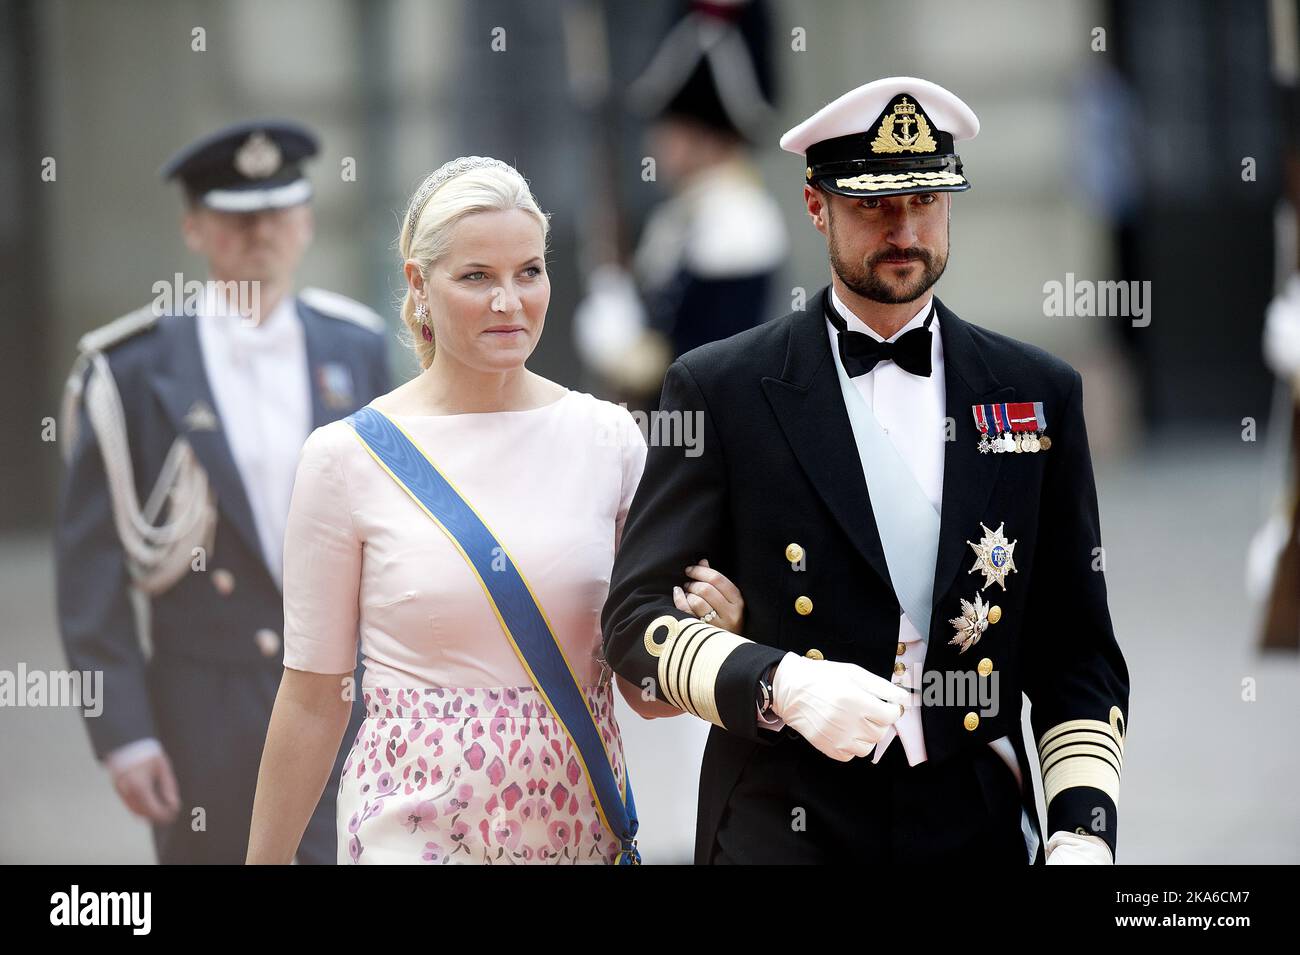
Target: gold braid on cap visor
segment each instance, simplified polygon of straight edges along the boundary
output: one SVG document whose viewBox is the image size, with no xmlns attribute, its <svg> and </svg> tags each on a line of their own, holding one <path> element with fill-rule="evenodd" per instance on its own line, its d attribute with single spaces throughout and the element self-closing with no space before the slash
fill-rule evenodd
<svg viewBox="0 0 1300 955">
<path fill-rule="evenodd" d="M 940 172 L 930 172 L 914 171 L 899 173 L 864 174 L 850 178 L 836 178 L 835 183 L 836 187 L 873 191 L 888 189 L 936 186 L 967 185 L 967 179 L 959 174 L 946 171 Z"/>
</svg>

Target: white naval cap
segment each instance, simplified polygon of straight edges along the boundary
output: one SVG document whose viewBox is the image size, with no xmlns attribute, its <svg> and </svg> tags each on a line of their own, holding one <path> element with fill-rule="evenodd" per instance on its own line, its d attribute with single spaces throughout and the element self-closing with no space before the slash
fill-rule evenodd
<svg viewBox="0 0 1300 955">
<path fill-rule="evenodd" d="M 979 131 L 979 118 L 959 97 L 937 84 L 919 78 L 902 76 L 877 79 L 844 94 L 781 136 L 781 149 L 806 156 L 805 181 L 844 196 L 889 195 L 936 191 L 963 191 L 970 188 L 953 143 L 973 138 Z"/>
</svg>

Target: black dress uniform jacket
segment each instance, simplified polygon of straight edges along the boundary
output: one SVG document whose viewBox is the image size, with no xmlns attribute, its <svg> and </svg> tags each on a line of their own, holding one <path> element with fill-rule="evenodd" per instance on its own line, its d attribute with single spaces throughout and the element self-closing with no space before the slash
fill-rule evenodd
<svg viewBox="0 0 1300 955">
<path fill-rule="evenodd" d="M 821 290 L 802 310 L 686 354 L 669 368 L 663 388 L 660 412 L 699 413 L 704 449 L 697 457 L 651 441 L 645 470 L 627 519 L 603 615 L 606 654 L 614 669 L 632 682 L 658 681 L 657 661 L 647 647 L 647 628 L 665 615 L 687 620 L 670 598 L 686 567 L 704 556 L 738 585 L 745 599 L 744 644 L 728 655 L 712 677 L 716 719 L 703 757 L 695 861 L 709 863 L 724 812 L 754 844 L 779 845 L 791 831 L 791 807 L 817 806 L 829 825 L 849 833 L 860 821 L 868 778 L 856 767 L 826 758 L 788 727 L 779 733 L 757 729 L 755 700 L 758 677 L 788 651 L 856 664 L 887 679 L 894 665 L 900 616 L 830 348 Z M 1031 701 L 1031 722 L 1045 770 L 1060 782 L 1047 805 L 1047 834 L 1060 830 L 1100 835 L 1115 852 L 1116 806 L 1102 785 L 1117 793 L 1129 680 L 1107 607 L 1095 487 L 1082 409 L 1081 375 L 1041 349 L 964 322 L 941 303 L 937 305 L 944 358 L 946 410 L 956 437 L 946 443 L 940 535 L 925 672 L 966 682 L 990 679 L 976 672 L 986 657 L 997 671 L 996 695 L 982 715 L 971 701 L 945 698 L 921 707 L 929 762 L 984 758 L 991 740 L 1010 735 L 1028 788 L 1032 779 L 1021 728 L 1022 691 Z M 985 578 L 968 572 L 976 556 L 968 543 L 1004 523 L 1016 566 L 1003 591 L 994 582 L 982 595 L 1000 608 L 1000 617 L 966 653 L 950 643 L 962 599 L 973 600 Z M 979 453 L 972 404 L 1042 400 L 1051 448 L 1039 453 Z M 741 791 L 786 793 L 764 809 L 732 800 Z M 803 568 L 797 570 L 785 553 L 791 542 L 803 547 Z M 795 611 L 800 597 L 811 599 L 811 612 Z M 1035 821 L 1032 790 L 1021 793 Z"/>
<path fill-rule="evenodd" d="M 282 672 L 283 596 L 265 561 L 245 489 L 218 416 L 210 426 L 194 427 L 190 410 L 202 405 L 219 415 L 204 369 L 195 320 L 185 315 L 165 317 L 105 351 L 126 416 L 136 493 L 145 500 L 176 437 L 185 434 L 216 495 L 218 515 L 213 543 L 203 570 L 191 572 L 149 602 L 152 653 L 146 660 L 137 635 L 124 552 L 116 530 L 102 453 L 84 406 L 60 495 L 56 541 L 59 623 L 65 650 L 73 669 L 103 671 L 104 706 L 100 717 L 85 721 L 97 759 L 133 740 L 157 737 L 174 766 L 181 797 L 181 812 L 174 824 L 154 828 L 155 843 L 162 863 L 242 863 L 246 853 L 254 791 L 269 719 Z M 329 315 L 298 299 L 309 369 L 313 429 L 346 415 L 388 389 L 385 337 L 350 320 Z M 334 785 L 328 785 L 299 847 L 301 862 L 335 862 Z M 362 715 L 358 703 L 332 777 L 335 781 Z M 193 831 L 193 809 L 202 808 L 206 830 Z M 219 570 L 234 586 L 225 593 L 217 586 Z"/>
</svg>

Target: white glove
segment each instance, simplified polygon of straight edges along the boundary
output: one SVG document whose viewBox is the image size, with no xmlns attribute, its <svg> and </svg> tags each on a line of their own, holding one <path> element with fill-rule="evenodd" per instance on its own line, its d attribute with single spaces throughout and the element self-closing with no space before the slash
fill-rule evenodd
<svg viewBox="0 0 1300 955">
<path fill-rule="evenodd" d="M 776 669 L 773 680 L 773 711 L 818 750 L 831 758 L 844 762 L 868 754 L 890 725 L 900 718 L 910 697 L 908 691 L 854 664 L 810 659 L 788 652 Z"/>
<path fill-rule="evenodd" d="M 1098 836 L 1074 834 L 1063 830 L 1052 834 L 1045 847 L 1045 864 L 1098 865 L 1113 865 L 1113 860 L 1109 845 Z"/>
<path fill-rule="evenodd" d="M 587 365 L 601 373 L 608 375 L 621 356 L 636 345 L 648 324 L 643 306 L 632 277 L 615 265 L 604 265 L 594 270 L 588 280 L 588 293 L 575 309 L 573 324 L 575 343 L 580 356 Z"/>
</svg>

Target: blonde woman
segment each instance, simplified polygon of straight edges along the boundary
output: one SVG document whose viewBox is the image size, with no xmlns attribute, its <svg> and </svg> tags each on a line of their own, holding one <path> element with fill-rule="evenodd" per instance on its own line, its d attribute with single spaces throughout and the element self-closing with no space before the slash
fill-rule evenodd
<svg viewBox="0 0 1300 955">
<path fill-rule="evenodd" d="M 518 171 L 498 160 L 468 156 L 445 165 L 427 179 L 409 203 L 398 242 L 408 286 L 402 312 L 423 373 L 350 417 L 314 431 L 302 451 L 285 542 L 285 669 L 262 758 L 248 861 L 288 862 L 327 778 L 348 717 L 349 685 L 359 641 L 365 667 L 365 718 L 337 784 L 340 863 L 606 863 L 635 861 L 635 817 L 613 705 L 612 673 L 601 658 L 599 618 L 622 526 L 645 460 L 645 442 L 627 410 L 549 381 L 524 367 L 543 329 L 550 293 L 545 260 L 548 223 Z M 703 565 L 676 602 L 738 630 L 744 605 L 730 580 Z M 680 712 L 618 678 L 624 697 L 642 717 L 671 716 Z"/>
</svg>

